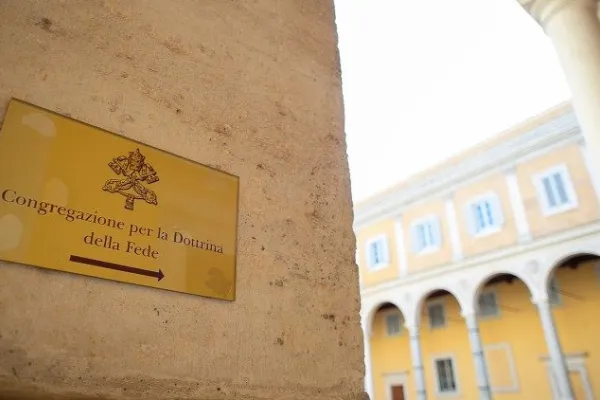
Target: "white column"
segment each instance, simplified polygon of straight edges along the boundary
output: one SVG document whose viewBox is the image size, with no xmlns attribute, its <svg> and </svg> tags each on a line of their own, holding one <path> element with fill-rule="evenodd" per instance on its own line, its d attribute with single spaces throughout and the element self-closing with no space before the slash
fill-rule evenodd
<svg viewBox="0 0 600 400">
<path fill-rule="evenodd" d="M 552 367 L 555 377 L 557 386 L 560 393 L 560 400 L 575 400 L 571 386 L 567 367 L 554 322 L 551 305 L 548 299 L 541 299 L 535 302 L 541 321 L 544 334 L 551 360 Z"/>
<path fill-rule="evenodd" d="M 453 258 L 455 262 L 462 260 L 463 256 L 459 230 L 458 225 L 454 202 L 453 197 L 447 197 L 445 200 L 445 205 L 446 217 L 448 224 L 450 239 L 453 251 Z"/>
<path fill-rule="evenodd" d="M 590 176 L 591 181 L 593 186 L 597 201 L 600 201 L 600 174 L 594 170 L 592 158 L 593 156 L 590 152 L 585 143 L 580 143 L 580 149 L 587 168 L 588 173 Z"/>
<path fill-rule="evenodd" d="M 410 336 L 410 345 L 413 373 L 415 378 L 416 396 L 416 400 L 426 400 L 427 398 L 425 377 L 422 357 L 420 337 L 420 330 L 418 324 L 413 326 L 407 326 Z"/>
<path fill-rule="evenodd" d="M 526 211 L 523 202 L 515 170 L 511 168 L 505 172 L 507 186 L 508 188 L 511 206 L 513 213 L 515 222 L 519 237 L 519 242 L 526 242 L 532 239 L 526 215 Z"/>
<path fill-rule="evenodd" d="M 479 400 L 492 400 L 492 395 L 484 353 L 478 326 L 477 318 L 475 313 L 470 313 L 463 316 L 466 322 L 472 354 L 476 372 L 476 376 L 479 393 Z"/>
<path fill-rule="evenodd" d="M 400 277 L 406 276 L 408 273 L 407 256 L 405 242 L 403 225 L 402 224 L 402 218 L 398 217 L 395 224 L 395 230 L 397 243 L 398 265 Z"/>
<path fill-rule="evenodd" d="M 364 356 L 365 370 L 365 390 L 371 399 L 374 399 L 373 383 L 372 368 L 371 351 L 370 344 L 370 328 L 363 325 Z"/>
<path fill-rule="evenodd" d="M 571 91 L 573 106 L 579 122 L 588 147 L 592 155 L 591 160 L 595 174 L 600 174 L 600 107 L 600 23 L 597 13 L 597 0 L 519 0 L 520 4 L 538 21 L 552 41 Z"/>
</svg>

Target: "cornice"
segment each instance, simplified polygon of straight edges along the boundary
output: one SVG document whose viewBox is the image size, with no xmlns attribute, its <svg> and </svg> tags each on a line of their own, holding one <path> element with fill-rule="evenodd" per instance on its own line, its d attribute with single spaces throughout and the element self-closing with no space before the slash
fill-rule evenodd
<svg viewBox="0 0 600 400">
<path fill-rule="evenodd" d="M 483 151 L 457 164 L 434 173 L 412 185 L 390 192 L 355 210 L 354 228 L 359 229 L 364 226 L 388 218 L 393 218 L 400 214 L 405 207 L 414 203 L 435 197 L 441 197 L 448 196 L 458 187 L 492 172 L 500 172 L 521 162 L 533 153 L 561 144 L 566 144 L 583 140 L 578 123 L 573 110 L 569 110 L 564 113 L 516 137 L 505 141 L 492 148 Z"/>
<path fill-rule="evenodd" d="M 407 286 L 431 279 L 440 280 L 443 273 L 443 275 L 481 265 L 493 263 L 502 260 L 506 260 L 558 244 L 578 239 L 584 237 L 600 233 L 600 221 L 596 221 L 592 223 L 584 225 L 524 244 L 513 246 L 509 248 L 464 259 L 460 262 L 437 267 L 394 279 L 361 289 L 361 298 L 366 299 L 378 295 L 383 291 L 390 290 L 397 292 L 401 292 Z"/>
</svg>

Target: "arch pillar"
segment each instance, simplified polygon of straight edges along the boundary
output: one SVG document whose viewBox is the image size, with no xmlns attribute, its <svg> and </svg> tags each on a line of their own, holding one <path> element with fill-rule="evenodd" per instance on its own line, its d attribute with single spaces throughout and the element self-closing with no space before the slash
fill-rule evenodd
<svg viewBox="0 0 600 400">
<path fill-rule="evenodd" d="M 480 400 L 492 400 L 492 394 L 486 362 L 477 319 L 477 313 L 473 310 L 466 310 L 466 314 L 463 310 L 462 315 L 466 322 L 471 350 L 475 369 Z"/>
<path fill-rule="evenodd" d="M 420 333 L 420 325 L 406 325 L 407 330 L 409 331 L 409 335 L 411 356 L 413 375 L 414 373 L 416 398 L 418 400 L 426 400 L 427 398 L 426 383 L 424 369 L 421 346 Z"/>
<path fill-rule="evenodd" d="M 560 400 L 575 400 L 569 377 L 568 369 L 552 313 L 552 306 L 549 300 L 548 293 L 532 300 L 537 307 L 550 357 L 553 371 L 560 394 Z"/>
<path fill-rule="evenodd" d="M 419 299 L 413 299 L 413 295 L 409 293 L 405 293 L 402 301 L 405 312 L 405 326 L 409 333 L 409 341 L 411 357 L 411 366 L 414 377 L 416 400 L 427 400 L 427 392 L 423 361 L 420 331 L 421 323 L 421 309 L 423 300 L 421 292 L 418 295 Z"/>
</svg>

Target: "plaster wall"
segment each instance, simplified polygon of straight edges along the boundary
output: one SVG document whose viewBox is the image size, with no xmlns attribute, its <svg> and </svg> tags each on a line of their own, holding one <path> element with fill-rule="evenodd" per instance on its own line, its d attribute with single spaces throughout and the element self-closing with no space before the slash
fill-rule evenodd
<svg viewBox="0 0 600 400">
<path fill-rule="evenodd" d="M 359 314 L 360 309 L 349 177 L 344 136 L 340 70 L 332 1 L 312 0 L 195 1 L 139 0 L 8 0 L 0 2 L 0 119 L 12 96 L 240 176 L 240 193 L 237 301 L 227 302 L 0 262 L 0 398 L 45 399 L 362 399 L 364 367 Z"/>
</svg>

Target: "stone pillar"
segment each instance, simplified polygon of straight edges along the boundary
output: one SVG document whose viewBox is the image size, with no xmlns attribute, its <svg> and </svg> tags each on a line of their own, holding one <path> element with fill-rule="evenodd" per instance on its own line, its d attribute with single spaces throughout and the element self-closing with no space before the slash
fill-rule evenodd
<svg viewBox="0 0 600 400">
<path fill-rule="evenodd" d="M 372 366 L 371 354 L 370 343 L 370 327 L 363 324 L 364 357 L 365 369 L 365 390 L 369 396 L 370 399 L 374 399 L 373 383 Z"/>
<path fill-rule="evenodd" d="M 473 357 L 473 360 L 475 368 L 480 400 L 492 400 L 492 395 L 483 349 L 478 327 L 478 323 L 476 313 L 471 313 L 462 315 L 465 319 L 468 331 L 469 339 Z"/>
<path fill-rule="evenodd" d="M 410 346 L 412 363 L 412 367 L 415 379 L 416 395 L 417 400 L 427 400 L 426 385 L 422 357 L 420 337 L 420 328 L 418 324 L 413 326 L 407 326 L 410 336 Z"/>
<path fill-rule="evenodd" d="M 566 364 L 553 318 L 551 305 L 548 299 L 543 299 L 535 301 L 541 321 L 544 334 L 551 360 L 552 368 L 556 381 L 557 386 L 560 393 L 559 400 L 575 400 L 569 378 L 568 368 Z"/>
<path fill-rule="evenodd" d="M 520 4 L 538 21 L 552 41 L 571 90 L 574 109 L 580 124 L 588 147 L 592 154 L 593 174 L 600 175 L 600 115 L 598 111 L 600 107 L 600 24 L 597 14 L 597 0 L 519 0 Z"/>
<path fill-rule="evenodd" d="M 364 362 L 359 311 L 360 297 L 355 256 L 352 201 L 345 138 L 341 75 L 333 0 L 311 1 L 58 1 L 21 0 L 0 2 L 0 121 L 4 120 L 9 99 L 16 98 L 239 177 L 239 211 L 227 216 L 237 221 L 237 247 L 217 256 L 236 259 L 235 301 L 225 301 L 81 275 L 91 266 L 72 266 L 78 275 L 9 262 L 13 252 L 28 252 L 28 238 L 39 233 L 33 208 L 27 211 L 28 220 L 0 211 L 0 399 L 230 399 L 257 399 L 364 400 Z M 129 147 L 100 149 L 97 141 L 90 141 L 88 163 L 71 163 L 73 169 L 89 177 L 89 199 L 76 198 L 66 176 L 58 176 L 51 162 L 44 174 L 26 166 L 21 172 L 40 185 L 25 195 L 64 206 L 154 228 L 185 228 L 179 224 L 189 213 L 151 217 L 150 210 L 176 201 L 198 209 L 197 224 L 213 225 L 211 215 L 227 213 L 212 200 L 221 196 L 219 187 L 206 187 L 200 199 L 177 181 L 180 170 L 156 163 L 156 156 L 145 154 L 159 176 L 158 205 L 137 205 L 128 212 L 102 190 L 105 180 L 113 177 L 108 163 L 115 157 L 136 149 L 134 141 Z M 47 143 L 30 147 L 42 164 L 54 139 L 70 126 L 54 124 L 39 113 L 30 113 L 19 119 L 30 133 L 39 132 Z M 216 294 L 232 286 L 226 278 L 206 263 L 201 282 Z M 84 236 L 105 226 L 56 220 L 56 237 L 71 231 Z M 122 264 L 147 268 L 153 265 L 125 251 L 126 243 L 120 242 Z M 179 245 L 191 265 L 210 256 L 202 249 Z M 172 233 L 162 246 L 158 262 L 183 265 L 182 259 L 170 259 Z M 21 179 L 2 179 L 0 187 L 26 191 Z M 21 242 L 7 247 L 4 234 L 10 230 L 23 236 Z M 94 204 L 117 203 L 120 209 L 85 208 L 84 200 Z M 90 255 L 100 257 L 116 250 L 97 247 Z M 216 234 L 193 239 L 220 242 L 223 236 Z M 156 241 L 139 236 L 135 243 L 143 247 Z M 193 276 L 183 272 L 168 279 L 191 280 Z M 75 242 L 64 240 L 64 251 L 74 251 Z M 51 255 L 39 254 L 41 267 Z"/>
</svg>

